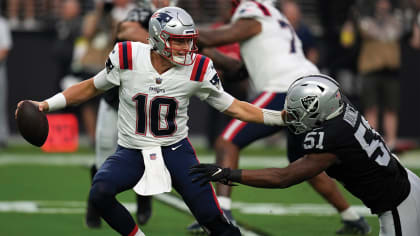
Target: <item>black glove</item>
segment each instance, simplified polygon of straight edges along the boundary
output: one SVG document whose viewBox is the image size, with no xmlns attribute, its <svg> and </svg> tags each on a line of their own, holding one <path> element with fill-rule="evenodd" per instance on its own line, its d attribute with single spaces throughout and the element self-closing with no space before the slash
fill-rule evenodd
<svg viewBox="0 0 420 236">
<path fill-rule="evenodd" d="M 199 175 L 192 180 L 193 183 L 197 182 L 201 182 L 200 186 L 204 186 L 206 184 L 211 181 L 215 182 L 219 182 L 226 185 L 233 186 L 237 186 L 229 183 L 231 181 L 240 182 L 241 176 L 241 170 L 232 170 L 229 168 L 223 168 L 217 165 L 213 164 L 199 164 L 191 167 L 188 175 L 193 175 L 197 174 Z"/>
</svg>

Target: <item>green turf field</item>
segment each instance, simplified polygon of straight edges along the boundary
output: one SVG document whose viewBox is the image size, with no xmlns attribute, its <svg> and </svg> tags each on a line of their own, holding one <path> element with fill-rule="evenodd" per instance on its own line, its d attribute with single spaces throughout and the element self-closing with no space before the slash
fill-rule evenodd
<svg viewBox="0 0 420 236">
<path fill-rule="evenodd" d="M 0 152 L 0 236 L 41 235 L 45 236 L 60 235 L 76 236 L 81 235 L 118 235 L 104 223 L 100 230 L 93 230 L 86 228 L 83 221 L 87 195 L 90 183 L 89 176 L 89 164 L 93 162 L 93 151 L 86 148 L 77 153 L 69 154 L 46 154 L 35 148 L 27 146 L 19 146 L 9 148 Z M 285 235 L 289 236 L 322 235 L 333 235 L 340 226 L 340 218 L 330 206 L 305 183 L 287 189 L 279 190 L 256 189 L 244 186 L 235 187 L 233 198 L 233 212 L 239 222 L 247 231 L 247 235 Z M 149 223 L 141 229 L 148 235 L 187 235 L 185 227 L 194 220 L 188 213 L 182 210 L 183 206 L 175 195 L 163 195 L 156 198 L 153 204 L 153 215 Z M 286 159 L 277 156 L 284 156 L 284 150 L 259 149 L 245 151 L 241 164 L 247 168 L 281 165 L 286 165 Z M 347 199 L 354 205 L 358 211 L 365 215 L 373 229 L 371 235 L 378 235 L 378 225 L 377 218 L 370 215 L 367 209 L 362 206 L 361 202 L 343 190 Z M 135 209 L 133 192 L 129 191 L 118 196 L 127 206 L 131 210 Z M 198 149 L 199 157 L 205 162 L 212 161 L 212 154 Z M 415 160 L 411 160 L 409 167 L 420 175 L 420 167 Z"/>
</svg>

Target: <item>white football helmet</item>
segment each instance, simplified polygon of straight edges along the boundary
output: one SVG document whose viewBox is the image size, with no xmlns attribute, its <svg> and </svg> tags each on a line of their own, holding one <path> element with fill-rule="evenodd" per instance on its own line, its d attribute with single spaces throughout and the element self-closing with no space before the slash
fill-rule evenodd
<svg viewBox="0 0 420 236">
<path fill-rule="evenodd" d="M 289 88 L 286 96 L 285 107 L 287 113 L 285 122 L 291 131 L 296 134 L 300 134 L 321 126 L 324 121 L 331 119 L 342 113 L 343 109 L 343 103 L 339 85 L 335 80 L 325 75 L 309 75 L 297 79 Z"/>
<path fill-rule="evenodd" d="M 151 45 L 156 52 L 170 60 L 172 63 L 180 65 L 190 65 L 194 63 L 195 58 L 195 54 L 198 50 L 196 44 L 198 33 L 192 18 L 185 10 L 177 7 L 166 7 L 158 10 L 151 16 L 149 23 L 149 41 Z M 189 49 L 183 51 L 184 55 L 174 55 L 173 49 L 171 45 L 173 40 L 182 40 L 184 39 L 189 41 Z"/>
</svg>

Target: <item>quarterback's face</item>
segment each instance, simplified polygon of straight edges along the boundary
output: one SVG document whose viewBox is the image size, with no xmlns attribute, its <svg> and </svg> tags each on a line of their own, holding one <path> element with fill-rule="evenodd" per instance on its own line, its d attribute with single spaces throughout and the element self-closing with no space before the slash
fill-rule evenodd
<svg viewBox="0 0 420 236">
<path fill-rule="evenodd" d="M 170 42 L 171 46 L 172 52 L 174 56 L 183 56 L 187 54 L 191 49 L 192 48 L 193 40 L 190 38 L 174 38 L 173 40 L 172 38 Z"/>
</svg>

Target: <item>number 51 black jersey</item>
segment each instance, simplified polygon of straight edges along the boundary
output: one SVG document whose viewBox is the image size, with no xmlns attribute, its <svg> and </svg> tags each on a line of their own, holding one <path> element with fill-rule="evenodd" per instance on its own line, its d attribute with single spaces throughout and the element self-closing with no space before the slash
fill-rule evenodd
<svg viewBox="0 0 420 236">
<path fill-rule="evenodd" d="M 326 170 L 327 174 L 341 182 L 348 191 L 363 201 L 365 205 L 371 209 L 372 213 L 381 213 L 392 209 L 399 205 L 408 195 L 410 191 L 410 185 L 405 168 L 399 162 L 396 156 L 390 152 L 381 136 L 373 129 L 370 126 L 363 116 L 351 105 L 346 103 L 342 114 L 335 118 L 324 122 L 322 127 L 316 128 L 309 132 L 294 139 L 300 139 L 300 144 L 296 146 L 298 150 L 291 150 L 289 154 L 302 156 L 311 153 L 330 153 L 334 154 L 338 157 L 338 161 Z"/>
</svg>

